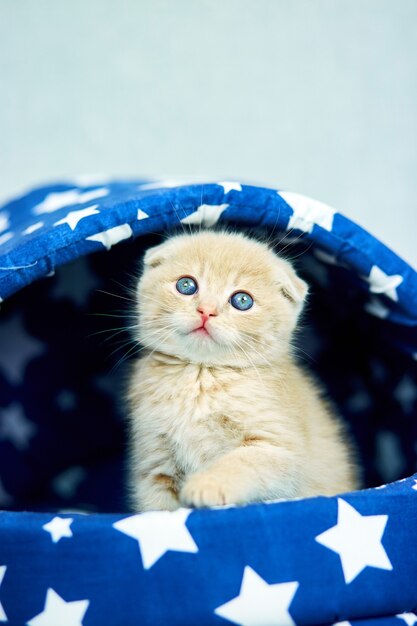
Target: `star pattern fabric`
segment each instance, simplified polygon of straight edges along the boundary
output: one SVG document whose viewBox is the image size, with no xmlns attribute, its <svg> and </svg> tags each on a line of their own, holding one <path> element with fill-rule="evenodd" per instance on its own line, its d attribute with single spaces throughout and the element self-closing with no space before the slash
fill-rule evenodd
<svg viewBox="0 0 417 626">
<path fill-rule="evenodd" d="M 214 610 L 216 614 L 240 626 L 296 626 L 289 612 L 289 607 L 299 586 L 297 582 L 290 582 L 269 584 L 250 567 L 245 566 L 239 595 Z"/>
<path fill-rule="evenodd" d="M 0 480 L 0 506 L 1 508 L 5 508 L 9 506 L 13 503 L 13 499 L 9 493 L 6 490 L 1 479 Z"/>
<path fill-rule="evenodd" d="M 36 426 L 25 417 L 21 405 L 14 403 L 0 412 L 0 440 L 8 440 L 12 442 L 15 447 L 21 450 L 29 448 L 30 440 L 36 432 Z"/>
<path fill-rule="evenodd" d="M 4 231 L 8 230 L 8 229 L 10 225 L 9 219 L 9 215 L 8 213 L 4 211 L 5 212 L 0 212 L 0 233 L 4 232 Z"/>
<path fill-rule="evenodd" d="M 301 230 L 307 233 L 311 233 L 315 224 L 318 226 L 331 232 L 333 225 L 333 220 L 336 213 L 334 209 L 323 203 L 306 197 L 298 193 L 280 191 L 279 194 L 293 210 L 293 214 L 291 215 L 287 226 L 288 230 L 296 229 Z"/>
<path fill-rule="evenodd" d="M 396 617 L 404 621 L 407 626 L 414 626 L 417 622 L 417 615 L 414 613 L 400 613 L 402 614 L 397 614 Z"/>
<path fill-rule="evenodd" d="M 0 340 L 2 348 L 0 351 L 0 368 L 13 383 L 18 384 L 23 380 L 26 366 L 35 358 L 42 354 L 45 348 L 41 342 L 28 334 L 24 329 L 21 315 L 15 315 L 8 320 L 4 320 L 0 326 Z"/>
<path fill-rule="evenodd" d="M 57 543 L 61 539 L 64 537 L 70 537 L 74 536 L 69 526 L 73 523 L 73 518 L 62 518 L 56 515 L 51 521 L 41 527 L 50 534 L 53 543 Z"/>
<path fill-rule="evenodd" d="M 138 541 L 144 568 L 149 569 L 168 551 L 174 551 L 196 553 L 198 548 L 186 526 L 186 520 L 192 511 L 185 509 L 180 509 L 174 512 L 150 512 L 129 517 L 115 523 L 114 528 Z"/>
<path fill-rule="evenodd" d="M 335 258 L 339 267 L 348 267 L 364 281 L 363 290 L 368 289 L 369 301 L 364 303 L 370 314 L 401 322 L 416 318 L 417 297 L 415 287 L 417 278 L 400 259 L 358 226 L 352 223 L 328 205 L 294 192 L 252 187 L 236 181 L 223 181 L 216 183 L 188 179 L 144 181 L 135 180 L 117 181 L 105 176 L 78 176 L 69 181 L 36 190 L 9 203 L 0 210 L 2 247 L 7 255 L 4 266 L 1 260 L 2 250 L 0 248 L 0 301 L 18 288 L 13 276 L 1 273 L 14 268 L 26 268 L 26 283 L 47 273 L 45 266 L 39 267 L 30 250 L 23 243 L 28 238 L 45 242 L 45 247 L 38 246 L 39 253 L 49 249 L 53 263 L 67 262 L 68 258 L 61 246 L 55 252 L 53 229 L 69 226 L 78 253 L 80 243 L 78 231 L 82 227 L 86 252 L 91 251 L 88 238 L 97 236 L 116 227 L 131 226 L 133 238 L 153 227 L 146 227 L 147 217 L 161 216 L 166 227 L 181 222 L 210 226 L 225 218 L 232 221 L 236 218 L 246 225 L 260 223 L 265 227 L 290 231 L 298 230 L 317 246 L 317 251 Z M 349 241 L 349 247 L 339 251 L 339 245 L 346 237 Z M 100 242 L 107 248 L 114 244 L 108 240 Z M 20 218 L 20 207 L 24 207 L 25 219 Z M 127 219 L 121 224 L 120 215 L 124 213 Z M 7 254 L 13 249 L 13 259 Z M 383 300 L 371 300 L 376 295 Z M 61 234 L 55 241 L 61 242 Z"/>
<path fill-rule="evenodd" d="M 89 604 L 89 600 L 69 601 L 67 602 L 57 593 L 51 587 L 47 591 L 44 610 L 36 616 L 31 619 L 27 622 L 28 626 L 83 626 L 83 619 Z"/>
<path fill-rule="evenodd" d="M 72 229 L 70 230 L 75 230 L 80 220 L 84 219 L 92 215 L 99 214 L 99 212 L 97 209 L 98 205 L 96 204 L 86 208 L 74 211 L 70 211 L 67 216 L 57 221 L 54 225 L 57 226 L 66 224 Z"/>
<path fill-rule="evenodd" d="M 202 204 L 192 213 L 186 217 L 182 218 L 181 222 L 185 224 L 198 224 L 203 226 L 208 227 L 212 226 L 217 223 L 221 215 L 225 209 L 229 206 L 228 204 L 214 205 L 210 205 Z"/>
<path fill-rule="evenodd" d="M 404 280 L 401 275 L 388 275 L 384 272 L 376 265 L 372 266 L 370 274 L 367 280 L 370 284 L 370 292 L 378 294 L 383 294 L 395 301 L 398 301 L 398 297 L 397 288 Z"/>
<path fill-rule="evenodd" d="M 388 515 L 371 515 L 363 516 L 344 500 L 339 497 L 338 502 L 338 520 L 335 526 L 317 536 L 316 541 L 331 550 L 339 554 L 346 584 L 351 582 L 367 567 L 373 567 L 392 571 L 392 565 L 382 544 L 382 538 L 388 519 Z"/>
<path fill-rule="evenodd" d="M 107 195 L 110 191 L 105 188 L 100 188 L 89 191 L 84 191 L 73 189 L 59 193 L 49 193 L 44 200 L 33 208 L 34 215 L 41 215 L 45 213 L 51 213 L 68 206 L 87 203 Z"/>
<path fill-rule="evenodd" d="M 7 569 L 6 566 L 2 565 L 1 567 L 0 565 L 0 590 L 1 588 L 2 582 L 5 575 Z M 7 617 L 0 600 L 0 621 L 2 621 L 6 622 L 7 621 Z"/>
<path fill-rule="evenodd" d="M 107 230 L 88 237 L 85 239 L 91 241 L 95 241 L 101 244 L 108 250 L 114 245 L 122 241 L 131 237 L 133 233 L 131 227 L 127 224 L 116 226 Z"/>
<path fill-rule="evenodd" d="M 417 512 L 417 394 L 417 274 L 386 247 L 334 209 L 300 195 L 228 181 L 213 182 L 182 180 L 114 180 L 105 176 L 77 176 L 58 184 L 34 189 L 0 209 L 0 506 L 8 510 L 0 513 L 0 621 L 33 626 L 85 626 L 153 624 L 333 624 L 337 618 L 340 626 L 396 626 L 415 622 L 417 563 L 415 532 Z M 142 251 L 161 240 L 162 231 L 211 227 L 217 224 L 245 229 L 259 226 L 297 257 L 298 270 L 312 286 L 306 326 L 299 335 L 299 348 L 312 357 L 311 370 L 327 384 L 329 393 L 357 439 L 366 485 L 374 488 L 336 497 L 204 510 L 135 514 L 127 510 L 124 489 L 124 424 L 119 401 L 123 372 L 116 364 L 126 356 L 108 336 L 123 344 L 129 339 L 122 327 L 128 309 L 126 277 L 136 268 Z"/>
<path fill-rule="evenodd" d="M 137 219 L 139 220 L 148 218 L 150 216 L 141 209 L 138 209 L 137 215 Z"/>
<path fill-rule="evenodd" d="M 223 187 L 224 193 L 226 195 L 231 191 L 238 191 L 238 192 L 242 191 L 242 186 L 240 183 L 236 182 L 224 181 L 226 182 L 219 182 L 218 184 Z"/>
</svg>

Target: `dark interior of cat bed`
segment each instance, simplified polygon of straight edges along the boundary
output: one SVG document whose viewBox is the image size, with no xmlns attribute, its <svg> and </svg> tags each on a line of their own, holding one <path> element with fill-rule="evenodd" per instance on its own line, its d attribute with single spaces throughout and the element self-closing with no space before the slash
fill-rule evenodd
<svg viewBox="0 0 417 626">
<path fill-rule="evenodd" d="M 126 371 L 130 359 L 140 357 L 140 349 L 132 340 L 129 328 L 133 303 L 130 299 L 130 290 L 144 250 L 160 241 L 162 236 L 155 234 L 77 260 L 58 269 L 54 275 L 36 282 L 7 300 L 2 306 L 0 330 L 0 399 L 1 404 L 0 443 L 1 507 L 16 510 L 55 510 L 73 508 L 89 511 L 125 511 L 127 504 L 124 482 L 126 441 L 124 395 Z M 415 472 L 417 451 L 416 390 L 416 364 L 387 342 L 387 323 L 366 312 L 366 296 L 347 269 L 322 262 L 309 245 L 284 241 L 276 248 L 291 260 L 310 285 L 310 295 L 294 344 L 294 352 L 299 362 L 321 380 L 347 423 L 355 441 L 363 472 L 363 486 L 370 487 L 395 480 Z M 279 242 L 284 233 L 277 232 L 274 239 Z"/>
<path fill-rule="evenodd" d="M 0 208 L 0 510 L 0 570 L 0 622 L 81 626 L 218 625 L 233 623 L 243 626 L 349 623 L 356 626 L 394 626 L 401 621 L 412 624 L 417 606 L 417 482 L 416 465 L 417 417 L 417 273 L 383 244 L 333 209 L 297 194 L 227 182 L 173 187 L 168 184 L 136 181 L 88 181 L 84 179 L 34 190 Z M 294 350 L 299 362 L 320 379 L 352 432 L 363 469 L 363 489 L 330 498 L 320 497 L 243 506 L 135 514 L 127 510 L 124 484 L 126 439 L 123 393 L 129 360 L 139 355 L 127 331 L 132 304 L 127 290 L 144 251 L 179 224 L 211 226 L 218 223 L 242 230 L 257 228 L 278 241 L 284 233 L 287 239 L 279 246 L 310 285 L 310 295 Z"/>
</svg>

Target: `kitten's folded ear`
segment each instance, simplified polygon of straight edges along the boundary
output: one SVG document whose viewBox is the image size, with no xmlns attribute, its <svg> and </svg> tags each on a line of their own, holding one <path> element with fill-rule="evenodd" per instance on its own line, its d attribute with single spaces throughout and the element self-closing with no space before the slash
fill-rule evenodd
<svg viewBox="0 0 417 626">
<path fill-rule="evenodd" d="M 143 259 L 144 266 L 151 268 L 156 267 L 165 261 L 169 253 L 169 245 L 167 242 L 163 242 L 163 243 L 149 249 L 146 252 Z"/>
<path fill-rule="evenodd" d="M 301 306 L 305 299 L 308 291 L 308 284 L 300 278 L 295 272 L 291 264 L 284 260 L 281 267 L 282 272 L 280 275 L 280 287 L 283 294 L 289 301 L 299 306 Z"/>
</svg>

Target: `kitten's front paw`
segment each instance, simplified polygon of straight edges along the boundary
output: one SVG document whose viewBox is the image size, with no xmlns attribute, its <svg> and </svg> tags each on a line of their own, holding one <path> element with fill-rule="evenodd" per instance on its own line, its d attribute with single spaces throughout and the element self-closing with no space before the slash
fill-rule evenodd
<svg viewBox="0 0 417 626">
<path fill-rule="evenodd" d="M 183 505 L 200 508 L 204 507 L 231 504 L 236 501 L 235 495 L 225 479 L 223 482 L 216 477 L 209 474 L 195 474 L 188 479 L 185 484 L 180 493 L 180 500 Z"/>
</svg>

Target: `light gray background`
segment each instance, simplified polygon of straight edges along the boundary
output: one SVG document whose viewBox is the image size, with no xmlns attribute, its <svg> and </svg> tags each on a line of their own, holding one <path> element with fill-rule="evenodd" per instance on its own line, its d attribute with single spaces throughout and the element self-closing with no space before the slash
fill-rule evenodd
<svg viewBox="0 0 417 626">
<path fill-rule="evenodd" d="M 195 176 L 260 183 L 300 192 L 331 204 L 372 231 L 417 267 L 417 0 L 0 0 L 0 199 L 5 199 L 30 185 L 80 173 L 98 173 L 160 177 Z"/>
</svg>

